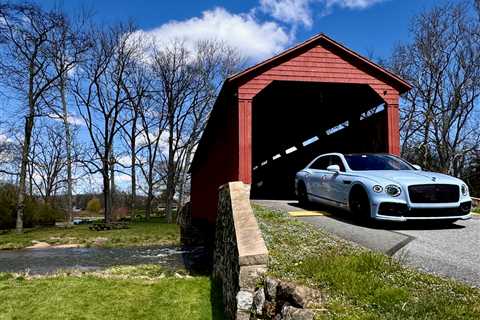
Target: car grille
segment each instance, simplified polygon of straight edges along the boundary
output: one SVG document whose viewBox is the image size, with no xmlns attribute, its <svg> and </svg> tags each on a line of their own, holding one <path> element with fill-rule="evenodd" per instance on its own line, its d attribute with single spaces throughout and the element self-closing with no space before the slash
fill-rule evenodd
<svg viewBox="0 0 480 320">
<path fill-rule="evenodd" d="M 441 184 L 427 184 L 423 185 L 417 185 L 409 186 L 408 189 L 410 200 L 413 203 L 443 203 L 458 202 L 460 193 L 459 187 L 457 185 Z"/>
</svg>

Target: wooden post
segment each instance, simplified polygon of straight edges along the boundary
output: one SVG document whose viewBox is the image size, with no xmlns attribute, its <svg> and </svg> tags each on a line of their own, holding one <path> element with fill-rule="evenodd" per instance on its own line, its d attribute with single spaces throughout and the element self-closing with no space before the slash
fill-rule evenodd
<svg viewBox="0 0 480 320">
<path fill-rule="evenodd" d="M 399 107 L 398 103 L 389 103 L 385 104 L 386 113 L 387 121 L 387 152 L 391 154 L 399 156 L 400 154 L 400 128 L 399 126 L 400 122 Z"/>
<path fill-rule="evenodd" d="M 238 124 L 239 152 L 238 157 L 239 161 L 238 165 L 238 179 L 246 184 L 251 184 L 252 180 L 252 99 L 238 99 Z"/>
</svg>

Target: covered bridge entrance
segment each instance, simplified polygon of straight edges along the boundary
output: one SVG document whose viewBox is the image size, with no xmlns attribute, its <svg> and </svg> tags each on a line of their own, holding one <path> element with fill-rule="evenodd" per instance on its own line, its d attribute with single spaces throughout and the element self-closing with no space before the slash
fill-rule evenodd
<svg viewBox="0 0 480 320">
<path fill-rule="evenodd" d="M 191 168 L 192 180 L 191 200 L 192 204 L 192 218 L 215 223 L 218 187 L 226 182 L 239 180 L 252 185 L 252 198 L 289 199 L 293 198 L 295 173 L 304 167 L 317 155 L 327 152 L 385 152 L 399 155 L 399 95 L 409 90 L 411 86 L 400 78 L 357 54 L 324 35 L 320 34 L 295 47 L 229 78 L 225 81 L 195 155 Z"/>
</svg>

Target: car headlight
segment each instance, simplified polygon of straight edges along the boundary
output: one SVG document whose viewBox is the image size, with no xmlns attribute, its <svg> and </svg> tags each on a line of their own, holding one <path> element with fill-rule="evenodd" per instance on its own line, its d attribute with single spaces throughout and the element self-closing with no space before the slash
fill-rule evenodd
<svg viewBox="0 0 480 320">
<path fill-rule="evenodd" d="M 381 193 L 383 191 L 383 187 L 379 185 L 374 185 L 372 188 L 374 192 L 379 193 Z"/>
<path fill-rule="evenodd" d="M 401 188 L 395 185 L 387 185 L 385 188 L 385 192 L 389 195 L 393 197 L 397 197 L 398 196 L 401 194 Z"/>
<path fill-rule="evenodd" d="M 461 192 L 463 196 L 468 196 L 468 187 L 464 184 L 462 184 L 461 187 Z"/>
</svg>

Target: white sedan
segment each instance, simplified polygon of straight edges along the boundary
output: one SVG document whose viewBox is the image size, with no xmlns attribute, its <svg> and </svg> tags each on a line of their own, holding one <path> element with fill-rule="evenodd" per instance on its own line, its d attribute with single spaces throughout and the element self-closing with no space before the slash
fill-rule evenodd
<svg viewBox="0 0 480 320">
<path fill-rule="evenodd" d="M 439 219 L 452 221 L 470 218 L 471 202 L 467 185 L 460 179 L 444 174 L 422 171 L 419 166 L 413 165 L 398 157 L 387 154 L 351 154 L 329 153 L 317 157 L 302 170 L 296 174 L 295 185 L 296 193 L 300 203 L 316 202 L 349 210 L 354 214 L 369 219 L 400 221 L 426 219 Z"/>
</svg>

